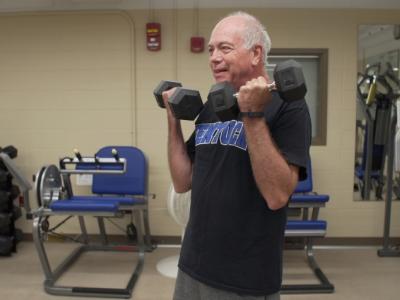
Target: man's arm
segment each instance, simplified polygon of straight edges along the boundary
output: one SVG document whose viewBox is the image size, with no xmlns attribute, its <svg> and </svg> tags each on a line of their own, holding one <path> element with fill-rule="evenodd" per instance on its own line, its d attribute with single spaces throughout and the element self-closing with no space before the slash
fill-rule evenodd
<svg viewBox="0 0 400 300">
<path fill-rule="evenodd" d="M 191 189 L 192 171 L 192 164 L 186 150 L 186 145 L 183 136 L 180 121 L 174 117 L 167 102 L 170 96 L 171 96 L 175 89 L 172 89 L 163 93 L 163 98 L 167 112 L 168 130 L 168 143 L 167 147 L 169 167 L 171 176 L 175 191 L 178 193 L 183 193 L 188 191 Z"/>
<path fill-rule="evenodd" d="M 243 120 L 250 159 L 255 180 L 260 191 L 267 203 L 270 209 L 275 210 L 284 207 L 287 203 L 297 184 L 299 169 L 298 167 L 287 163 L 280 153 L 272 138 L 268 127 L 264 118 L 252 118 L 244 117 Z"/>
<path fill-rule="evenodd" d="M 255 180 L 260 191 L 267 203 L 270 209 L 275 210 L 285 206 L 287 203 L 297 184 L 299 176 L 299 167 L 288 164 L 273 141 L 270 131 L 266 123 L 264 118 L 254 118 L 244 115 L 243 120 L 250 159 Z M 272 97 L 269 91 L 266 78 L 261 76 L 248 82 L 243 86 L 239 90 L 238 102 L 241 112 L 261 112 L 272 101 Z"/>
</svg>

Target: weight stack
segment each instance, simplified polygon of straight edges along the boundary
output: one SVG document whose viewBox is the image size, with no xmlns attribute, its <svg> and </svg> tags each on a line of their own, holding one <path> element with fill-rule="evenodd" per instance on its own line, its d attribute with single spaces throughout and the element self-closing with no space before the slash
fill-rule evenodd
<svg viewBox="0 0 400 300">
<path fill-rule="evenodd" d="M 0 158 L 0 256 L 9 256 L 14 252 L 16 252 L 16 246 L 18 241 L 20 241 L 20 230 L 15 228 L 15 222 L 21 215 L 21 208 L 15 204 L 20 195 L 20 190 L 18 186 L 13 184 L 13 178 L 3 161 Z M 0 148 L 0 152 L 4 152 L 11 158 L 15 158 L 17 155 L 17 149 L 12 146 L 8 146 L 4 148 Z"/>
</svg>

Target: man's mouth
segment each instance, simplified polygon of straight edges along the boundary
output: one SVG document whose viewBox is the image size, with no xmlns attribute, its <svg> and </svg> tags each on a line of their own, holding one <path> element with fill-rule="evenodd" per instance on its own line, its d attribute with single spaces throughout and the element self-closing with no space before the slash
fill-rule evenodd
<svg viewBox="0 0 400 300">
<path fill-rule="evenodd" d="M 227 73 L 228 70 L 225 68 L 217 68 L 219 69 L 214 69 L 213 72 L 214 77 L 217 78 L 218 76 L 218 78 L 222 76 L 225 77 Z"/>
<path fill-rule="evenodd" d="M 215 69 L 214 72 L 216 74 L 223 73 L 221 72 L 225 72 L 228 70 L 226 69 Z"/>
</svg>

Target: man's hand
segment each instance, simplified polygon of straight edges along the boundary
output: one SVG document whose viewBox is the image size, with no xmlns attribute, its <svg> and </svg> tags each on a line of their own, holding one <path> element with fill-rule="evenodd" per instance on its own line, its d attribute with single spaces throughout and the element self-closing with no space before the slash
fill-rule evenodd
<svg viewBox="0 0 400 300">
<path fill-rule="evenodd" d="M 261 76 L 260 77 L 253 79 L 249 81 L 244 85 L 240 87 L 237 98 L 239 107 L 241 112 L 263 112 L 266 106 L 272 100 L 272 96 L 269 90 L 269 86 L 266 79 Z"/>
<path fill-rule="evenodd" d="M 168 118 L 171 119 L 171 118 L 175 120 L 177 120 L 176 119 L 173 114 L 169 105 L 168 101 L 169 99 L 175 91 L 176 89 L 176 87 L 173 88 L 166 91 L 162 92 L 162 95 L 165 107 L 167 111 Z"/>
</svg>

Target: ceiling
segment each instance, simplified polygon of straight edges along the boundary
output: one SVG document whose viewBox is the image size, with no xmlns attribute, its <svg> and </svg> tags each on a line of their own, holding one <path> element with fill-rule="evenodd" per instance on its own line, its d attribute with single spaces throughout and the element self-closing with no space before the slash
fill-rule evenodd
<svg viewBox="0 0 400 300">
<path fill-rule="evenodd" d="M 376 9 L 400 9 L 400 0 L 0 0 L 0 12 L 37 11 L 62 10 L 77 10 L 92 9 L 96 10 L 107 9 L 147 9 L 151 8 L 160 9 L 165 9 L 176 8 L 180 9 L 197 7 L 200 8 L 222 8 L 226 7 L 235 8 L 241 8 L 245 7 L 250 8 L 254 7 L 277 8 L 339 8 Z"/>
</svg>

